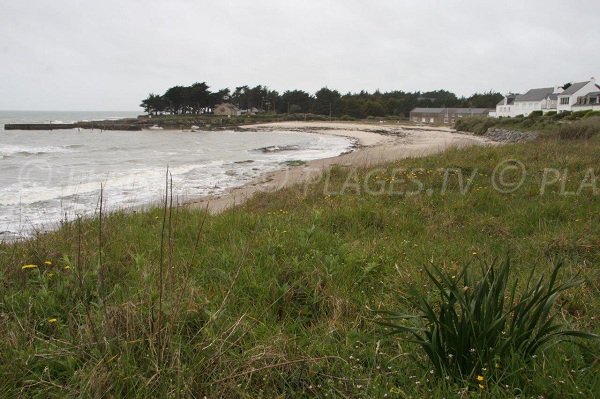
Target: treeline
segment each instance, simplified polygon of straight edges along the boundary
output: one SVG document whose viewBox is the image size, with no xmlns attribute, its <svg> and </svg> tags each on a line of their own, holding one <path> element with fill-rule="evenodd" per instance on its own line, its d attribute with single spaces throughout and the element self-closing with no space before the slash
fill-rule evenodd
<svg viewBox="0 0 600 399">
<path fill-rule="evenodd" d="M 393 116 L 406 117 L 414 107 L 463 107 L 494 108 L 503 97 L 500 93 L 495 92 L 477 93 L 469 97 L 457 97 L 454 93 L 444 90 L 425 92 L 412 92 L 396 91 L 384 92 L 376 91 L 372 93 L 365 91 L 343 94 L 338 91 L 324 87 L 313 95 L 303 90 L 290 90 L 280 93 L 262 85 L 253 87 L 245 86 L 236 87 L 234 92 L 227 88 L 212 92 L 206 82 L 185 86 L 176 86 L 169 88 L 163 95 L 151 94 L 139 105 L 149 114 L 209 114 L 218 103 L 231 103 L 240 109 L 271 113 L 311 113 L 336 117 L 349 116 L 355 118 L 364 118 L 370 116 Z"/>
</svg>

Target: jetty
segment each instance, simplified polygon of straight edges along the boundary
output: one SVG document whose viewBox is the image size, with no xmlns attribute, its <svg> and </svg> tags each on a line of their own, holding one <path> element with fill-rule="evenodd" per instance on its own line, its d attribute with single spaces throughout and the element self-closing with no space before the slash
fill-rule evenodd
<svg viewBox="0 0 600 399">
<path fill-rule="evenodd" d="M 132 131 L 141 130 L 147 126 L 136 119 L 122 119 L 118 120 L 92 121 L 83 121 L 71 123 L 24 123 L 4 124 L 4 130 L 52 130 L 75 129 L 87 129 L 110 130 L 117 130 Z"/>
</svg>

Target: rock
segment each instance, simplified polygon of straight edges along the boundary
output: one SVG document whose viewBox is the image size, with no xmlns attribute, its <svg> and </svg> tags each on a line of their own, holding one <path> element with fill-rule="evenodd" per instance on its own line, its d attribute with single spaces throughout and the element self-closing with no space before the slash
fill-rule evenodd
<svg viewBox="0 0 600 399">
<path fill-rule="evenodd" d="M 534 140 L 538 137 L 538 133 L 534 132 L 528 132 L 516 131 L 498 128 L 489 128 L 485 134 L 484 137 L 491 140 L 499 142 L 512 143 L 520 143 L 529 142 Z"/>
</svg>

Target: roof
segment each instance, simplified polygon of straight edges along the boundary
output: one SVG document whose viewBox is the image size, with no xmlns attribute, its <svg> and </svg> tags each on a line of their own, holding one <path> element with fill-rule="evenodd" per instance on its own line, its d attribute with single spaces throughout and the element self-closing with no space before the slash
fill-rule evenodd
<svg viewBox="0 0 600 399">
<path fill-rule="evenodd" d="M 506 105 L 511 105 L 513 104 L 516 97 L 520 95 L 519 94 L 515 94 L 511 93 L 511 94 L 506 95 L 497 105 L 501 106 L 506 104 L 504 104 L 505 98 L 507 103 Z"/>
<path fill-rule="evenodd" d="M 415 108 L 410 112 L 413 113 L 441 113 L 446 109 L 444 108 Z"/>
<path fill-rule="evenodd" d="M 451 114 L 455 114 L 459 113 L 464 114 L 486 114 L 490 112 L 490 109 L 486 108 L 414 108 L 411 113 L 436 114 L 443 114 L 447 113 Z"/>
<path fill-rule="evenodd" d="M 234 105 L 230 103 L 222 103 L 215 105 L 215 108 L 224 107 L 229 108 L 233 110 L 237 110 L 238 108 Z"/>
<path fill-rule="evenodd" d="M 574 83 L 561 93 L 560 92 L 561 97 L 563 95 L 572 95 L 574 94 L 588 84 L 591 81 L 587 81 L 585 82 L 580 82 Z"/>
<path fill-rule="evenodd" d="M 542 88 L 532 89 L 525 93 L 516 97 L 515 101 L 519 102 L 526 101 L 540 101 L 549 97 L 553 95 L 555 89 L 553 86 L 548 88 Z"/>
</svg>

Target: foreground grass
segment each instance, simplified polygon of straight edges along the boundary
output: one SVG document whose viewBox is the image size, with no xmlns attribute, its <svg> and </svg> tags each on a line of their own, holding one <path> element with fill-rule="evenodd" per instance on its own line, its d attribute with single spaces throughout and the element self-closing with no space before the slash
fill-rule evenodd
<svg viewBox="0 0 600 399">
<path fill-rule="evenodd" d="M 528 144 L 449 151 L 440 155 L 389 164 L 374 172 L 335 168 L 323 180 L 308 189 L 298 187 L 271 194 L 261 194 L 242 207 L 210 217 L 200 210 L 174 209 L 165 213 L 161 208 L 138 214 L 116 213 L 104 218 L 66 225 L 61 230 L 21 244 L 0 246 L 0 396 L 5 397 L 349 397 L 600 397 L 598 343 L 568 344 L 552 348 L 529 364 L 500 365 L 506 369 L 505 382 L 480 389 L 475 381 L 451 383 L 436 378 L 419 347 L 391 336 L 373 321 L 375 309 L 414 313 L 406 294 L 414 286 L 426 293 L 432 291 L 423 268 L 430 261 L 448 270 L 458 270 L 462 264 L 510 255 L 517 276 L 547 272 L 558 259 L 565 263 L 563 279 L 580 273 L 586 283 L 561 297 L 561 320 L 570 327 L 600 333 L 600 268 L 600 198 L 585 184 L 579 195 L 562 193 L 577 192 L 591 169 L 600 177 L 600 140 L 574 141 L 547 140 Z M 499 162 L 516 158 L 528 169 L 523 187 L 511 193 L 499 193 L 490 181 Z M 540 194 L 545 168 L 556 168 L 564 178 L 564 191 L 559 183 L 551 184 Z M 457 175 L 451 172 L 445 185 L 443 168 L 461 169 L 465 180 L 475 175 L 468 193 L 462 194 Z M 415 191 L 419 179 L 425 191 L 414 195 L 389 195 L 389 189 Z M 365 193 L 365 178 L 371 191 L 384 187 L 388 193 L 378 195 Z M 39 267 L 21 268 L 30 263 Z"/>
</svg>

